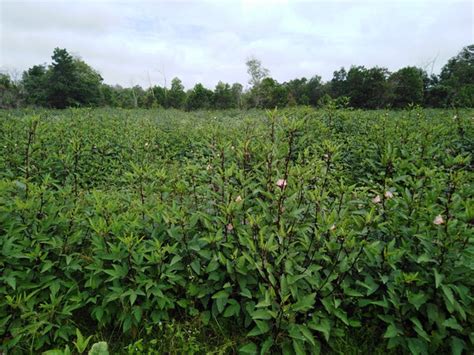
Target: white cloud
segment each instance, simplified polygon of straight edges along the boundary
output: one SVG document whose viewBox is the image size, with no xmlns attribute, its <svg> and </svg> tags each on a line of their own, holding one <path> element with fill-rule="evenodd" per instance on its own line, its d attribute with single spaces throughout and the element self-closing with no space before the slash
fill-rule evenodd
<svg viewBox="0 0 474 355">
<path fill-rule="evenodd" d="M 223 1 L 136 1 L 132 2 L 114 1 L 16 1 L 0 0 L 0 66 L 24 70 L 36 64 L 49 62 L 54 47 L 63 47 L 76 54 L 102 73 L 106 82 L 127 85 L 137 84 L 148 86 L 149 82 L 163 84 L 165 76 L 169 84 L 174 75 L 180 77 L 187 88 L 199 81 L 211 88 L 220 80 L 247 83 L 245 59 L 252 55 L 259 57 L 275 79 L 283 81 L 298 77 L 320 75 L 326 80 L 330 79 L 334 70 L 352 65 L 381 66 L 394 70 L 406 65 L 424 65 L 436 58 L 434 70 L 438 71 L 447 60 L 473 40 L 473 4 L 469 1 L 390 1 L 273 1 L 269 0 Z"/>
</svg>

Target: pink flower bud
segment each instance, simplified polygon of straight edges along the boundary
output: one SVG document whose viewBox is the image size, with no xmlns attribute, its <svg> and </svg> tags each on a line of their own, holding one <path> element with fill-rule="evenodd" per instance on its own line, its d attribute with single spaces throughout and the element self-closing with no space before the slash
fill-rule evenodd
<svg viewBox="0 0 474 355">
<path fill-rule="evenodd" d="M 445 223 L 445 221 L 442 216 L 443 215 L 437 215 L 433 221 L 434 224 L 437 225 L 441 225 Z"/>
<path fill-rule="evenodd" d="M 287 181 L 284 179 L 278 179 L 277 183 L 276 184 L 279 188 L 284 189 L 287 185 Z"/>
<path fill-rule="evenodd" d="M 393 193 L 390 191 L 386 191 L 384 195 L 386 199 L 390 199 L 394 197 Z"/>
<path fill-rule="evenodd" d="M 375 196 L 372 200 L 373 203 L 377 204 L 381 202 L 381 198 L 380 195 L 376 195 L 378 196 Z"/>
<path fill-rule="evenodd" d="M 226 228 L 228 232 L 234 231 L 233 230 L 234 228 L 232 224 L 230 223 L 226 225 Z"/>
</svg>

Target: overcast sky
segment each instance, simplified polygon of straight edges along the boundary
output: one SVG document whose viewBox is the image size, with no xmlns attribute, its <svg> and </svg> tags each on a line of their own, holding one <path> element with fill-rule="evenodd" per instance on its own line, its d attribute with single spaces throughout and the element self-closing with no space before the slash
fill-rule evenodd
<svg viewBox="0 0 474 355">
<path fill-rule="evenodd" d="M 261 1 L 255 0 L 227 1 L 21 1 L 0 0 L 0 38 L 0 68 L 24 70 L 36 64 L 49 63 L 54 47 L 62 47 L 79 56 L 100 72 L 107 83 L 128 86 L 138 84 L 148 87 L 150 83 L 163 85 L 165 77 L 168 83 L 177 75 L 188 89 L 199 81 L 212 89 L 218 81 L 247 83 L 245 60 L 252 55 L 259 58 L 270 71 L 272 77 L 281 82 L 298 77 L 320 75 L 325 80 L 331 79 L 334 70 L 352 65 L 383 66 L 392 71 L 407 65 L 425 66 L 430 73 L 432 61 L 436 72 L 463 47 L 474 42 L 473 19 L 473 1 L 418 1 L 414 0 L 398 1 Z"/>
</svg>

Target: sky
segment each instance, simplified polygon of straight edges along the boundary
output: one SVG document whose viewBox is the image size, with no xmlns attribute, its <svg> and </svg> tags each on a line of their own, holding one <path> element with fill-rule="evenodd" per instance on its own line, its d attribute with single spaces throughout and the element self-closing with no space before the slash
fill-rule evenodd
<svg viewBox="0 0 474 355">
<path fill-rule="evenodd" d="M 65 48 L 71 53 L 80 57 L 99 72 L 106 83 L 127 86 L 169 85 L 173 77 L 179 77 L 187 89 L 199 82 L 212 89 L 218 81 L 247 83 L 246 58 L 258 57 L 274 79 L 282 82 L 301 77 L 321 76 L 325 81 L 331 79 L 333 71 L 353 65 L 381 66 L 393 71 L 405 66 L 414 65 L 435 73 L 465 46 L 474 43 L 474 1 L 439 0 L 361 1 L 317 1 L 250 0 L 234 1 L 142 1 L 22 1 L 0 0 L 0 69 L 21 76 L 22 71 L 36 64 L 50 63 L 54 47 Z"/>
</svg>

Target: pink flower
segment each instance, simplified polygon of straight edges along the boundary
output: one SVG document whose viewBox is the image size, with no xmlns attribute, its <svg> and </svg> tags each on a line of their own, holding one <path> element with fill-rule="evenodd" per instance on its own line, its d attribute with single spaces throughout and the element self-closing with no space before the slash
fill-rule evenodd
<svg viewBox="0 0 474 355">
<path fill-rule="evenodd" d="M 284 179 L 278 179 L 278 182 L 277 180 L 276 184 L 279 188 L 284 189 L 287 185 L 287 181 Z"/>
<path fill-rule="evenodd" d="M 386 199 L 390 199 L 394 197 L 393 193 L 390 191 L 386 191 L 384 195 Z"/>
<path fill-rule="evenodd" d="M 442 216 L 443 215 L 437 215 L 433 221 L 434 224 L 437 225 L 441 225 L 445 223 L 445 221 Z"/>
<path fill-rule="evenodd" d="M 235 202 L 239 203 L 240 202 L 242 201 L 242 197 L 239 195 L 238 195 L 235 200 Z"/>
<path fill-rule="evenodd" d="M 228 232 L 229 232 L 233 231 L 234 227 L 233 227 L 232 223 L 230 223 L 226 225 L 226 228 Z"/>
<path fill-rule="evenodd" d="M 376 195 L 378 196 L 375 196 L 372 200 L 373 203 L 377 204 L 381 202 L 381 198 L 380 195 Z"/>
</svg>

